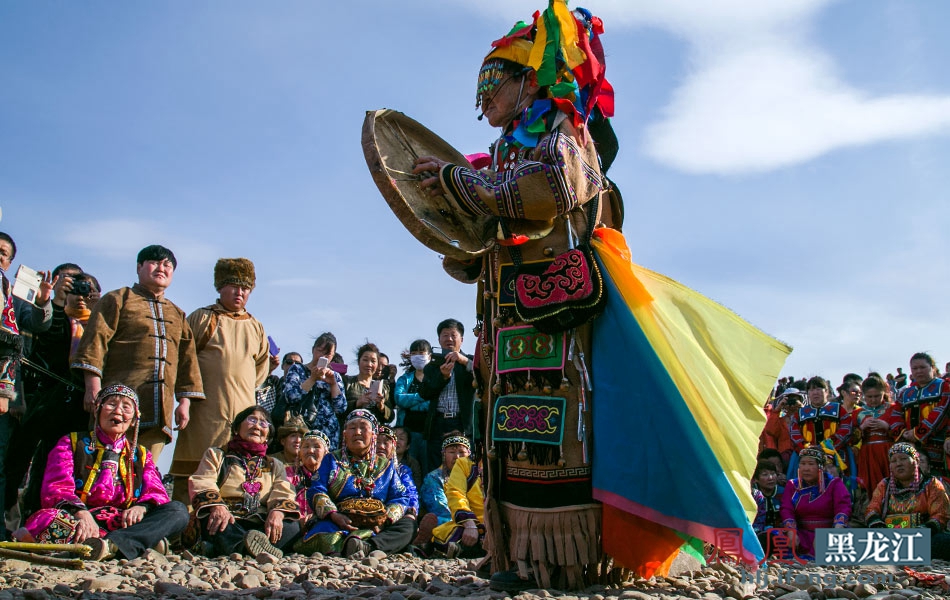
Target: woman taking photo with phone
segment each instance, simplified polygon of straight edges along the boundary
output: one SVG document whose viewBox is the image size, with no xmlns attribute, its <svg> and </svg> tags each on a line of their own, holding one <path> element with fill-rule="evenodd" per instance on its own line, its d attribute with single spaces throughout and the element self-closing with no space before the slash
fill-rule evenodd
<svg viewBox="0 0 950 600">
<path fill-rule="evenodd" d="M 320 335 L 314 342 L 311 361 L 305 365 L 297 364 L 291 365 L 284 379 L 282 393 L 274 410 L 274 421 L 281 424 L 297 414 L 302 417 L 308 429 L 322 431 L 329 439 L 331 451 L 339 447 L 341 430 L 339 418 L 346 412 L 347 407 L 343 381 L 340 375 L 329 368 L 329 362 L 335 352 L 337 343 L 334 335 L 328 332 Z"/>
<path fill-rule="evenodd" d="M 376 418 L 379 423 L 388 424 L 394 420 L 395 413 L 393 400 L 388 381 L 373 378 L 378 368 L 379 350 L 375 344 L 367 342 L 357 350 L 358 365 L 359 371 L 357 375 L 347 377 L 345 391 L 347 404 L 346 409 L 347 415 L 357 408 L 369 410 Z"/>
</svg>

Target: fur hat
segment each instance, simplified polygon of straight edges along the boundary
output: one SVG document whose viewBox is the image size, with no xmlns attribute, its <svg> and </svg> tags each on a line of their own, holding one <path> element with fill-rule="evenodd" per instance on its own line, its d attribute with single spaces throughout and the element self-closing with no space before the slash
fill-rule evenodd
<svg viewBox="0 0 950 600">
<path fill-rule="evenodd" d="M 220 290 L 224 286 L 231 284 L 252 289 L 256 286 L 256 279 L 255 270 L 253 262 L 245 258 L 223 258 L 218 260 L 214 268 L 214 285 L 216 290 Z"/>
<path fill-rule="evenodd" d="M 298 415 L 295 415 L 278 428 L 277 435 L 278 440 L 282 443 L 285 438 L 293 433 L 298 433 L 302 436 L 308 433 L 309 429 L 306 424 L 303 418 Z"/>
</svg>

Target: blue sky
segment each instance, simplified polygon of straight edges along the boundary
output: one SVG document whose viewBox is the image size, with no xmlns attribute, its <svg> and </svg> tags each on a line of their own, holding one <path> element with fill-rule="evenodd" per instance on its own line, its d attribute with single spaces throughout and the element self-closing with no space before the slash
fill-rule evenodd
<svg viewBox="0 0 950 600">
<path fill-rule="evenodd" d="M 76 261 L 111 289 L 134 282 L 134 255 L 146 243 L 164 243 L 176 252 L 180 264 L 168 296 L 188 312 L 213 301 L 212 266 L 219 256 L 247 256 L 257 265 L 258 285 L 248 306 L 284 350 L 308 350 L 312 337 L 327 329 L 336 332 L 347 360 L 366 338 L 394 356 L 417 336 L 435 340 L 435 323 L 454 315 L 470 328 L 474 320 L 474 291 L 443 274 L 438 257 L 407 234 L 376 190 L 363 159 L 359 137 L 365 110 L 395 108 L 420 121 L 464 152 L 484 151 L 496 133 L 475 118 L 473 82 L 488 44 L 541 5 L 542 1 L 262 2 L 238 1 L 197 3 L 7 2 L 0 5 L 0 228 L 14 236 L 20 249 L 16 262 L 40 269 Z M 627 211 L 625 230 L 636 260 L 714 298 L 795 348 L 785 374 L 821 374 L 837 382 L 845 371 L 892 371 L 917 350 L 930 350 L 941 365 L 949 359 L 947 195 L 950 181 L 950 80 L 946 71 L 948 6 L 945 2 L 790 0 L 778 2 L 606 0 L 585 5 L 606 22 L 607 75 L 616 88 L 617 113 L 613 121 L 623 147 L 611 173 L 624 193 Z"/>
</svg>

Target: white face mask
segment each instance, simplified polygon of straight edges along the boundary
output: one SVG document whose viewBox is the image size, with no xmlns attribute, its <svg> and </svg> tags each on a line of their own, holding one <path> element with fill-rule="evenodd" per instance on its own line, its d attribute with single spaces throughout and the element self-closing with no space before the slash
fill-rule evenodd
<svg viewBox="0 0 950 600">
<path fill-rule="evenodd" d="M 411 363 L 414 369 L 418 370 L 422 370 L 429 361 L 429 354 L 420 354 L 418 355 L 411 355 L 410 358 Z"/>
</svg>

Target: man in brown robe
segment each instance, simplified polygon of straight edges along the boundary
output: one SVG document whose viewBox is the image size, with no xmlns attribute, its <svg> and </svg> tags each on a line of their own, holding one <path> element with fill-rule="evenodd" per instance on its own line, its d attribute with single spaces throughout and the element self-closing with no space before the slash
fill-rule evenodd
<svg viewBox="0 0 950 600">
<path fill-rule="evenodd" d="M 188 504 L 188 478 L 194 473 L 207 449 L 211 447 L 222 447 L 231 437 L 231 427 L 236 415 L 256 403 L 255 390 L 266 378 L 270 369 L 270 351 L 263 325 L 246 310 L 246 303 L 256 283 L 254 264 L 246 258 L 219 259 L 214 268 L 214 283 L 220 298 L 213 304 L 195 311 L 186 318 L 196 338 L 196 350 L 206 399 L 192 408 L 190 426 L 180 434 L 169 471 L 175 478 L 173 498 Z"/>
<path fill-rule="evenodd" d="M 138 284 L 106 293 L 94 307 L 70 367 L 82 371 L 85 381 L 85 407 L 91 412 L 95 404 L 95 399 L 102 387 L 117 383 L 133 388 L 139 396 L 141 413 L 139 443 L 148 449 L 156 461 L 165 445 L 172 440 L 172 413 L 178 429 L 184 429 L 189 421 L 191 399 L 204 399 L 193 334 L 182 310 L 164 297 L 164 292 L 171 283 L 177 261 L 173 253 L 163 246 L 152 245 L 140 250 L 137 259 Z"/>
</svg>

